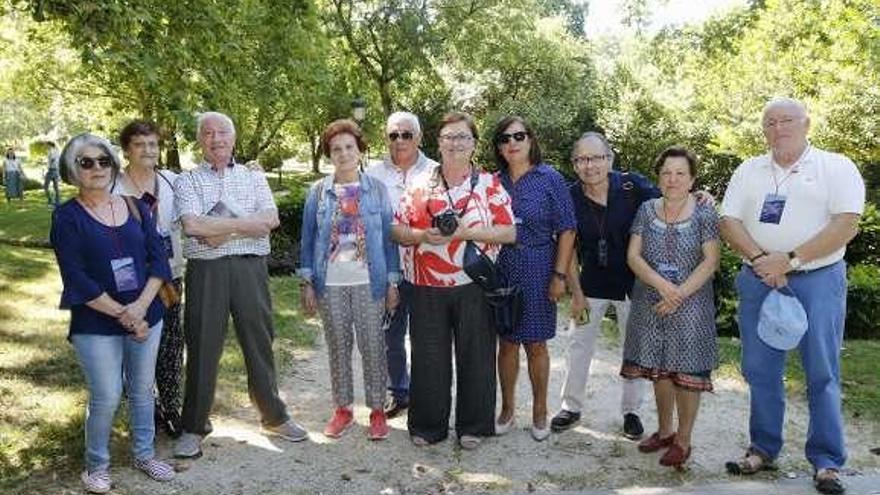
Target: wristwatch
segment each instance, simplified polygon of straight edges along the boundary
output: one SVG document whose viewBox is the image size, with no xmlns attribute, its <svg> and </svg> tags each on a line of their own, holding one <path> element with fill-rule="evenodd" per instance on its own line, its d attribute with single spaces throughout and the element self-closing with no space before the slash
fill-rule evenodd
<svg viewBox="0 0 880 495">
<path fill-rule="evenodd" d="M 802 266 L 802 262 L 795 252 L 795 251 L 788 252 L 789 264 L 792 270 L 797 270 Z"/>
</svg>

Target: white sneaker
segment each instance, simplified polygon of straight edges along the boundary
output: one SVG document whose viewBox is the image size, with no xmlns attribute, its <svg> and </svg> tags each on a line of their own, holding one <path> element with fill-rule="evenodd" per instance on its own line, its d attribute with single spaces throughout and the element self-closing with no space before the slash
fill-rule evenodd
<svg viewBox="0 0 880 495">
<path fill-rule="evenodd" d="M 107 493 L 111 490 L 112 484 L 108 470 L 98 470 L 90 473 L 87 469 L 81 475 L 81 479 L 87 492 L 91 493 L 100 494 Z"/>
<path fill-rule="evenodd" d="M 307 430 L 292 419 L 289 420 L 277 426 L 262 426 L 261 428 L 265 435 L 276 436 L 292 442 L 299 442 L 308 439 L 308 434 Z"/>
</svg>

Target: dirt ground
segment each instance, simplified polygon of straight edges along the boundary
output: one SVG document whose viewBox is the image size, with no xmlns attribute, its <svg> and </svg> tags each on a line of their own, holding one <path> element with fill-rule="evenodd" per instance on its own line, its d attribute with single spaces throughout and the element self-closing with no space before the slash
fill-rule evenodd
<svg viewBox="0 0 880 495">
<path fill-rule="evenodd" d="M 326 351 L 321 340 L 313 351 L 297 352 L 293 365 L 281 371 L 282 392 L 294 416 L 312 432 L 308 442 L 294 444 L 261 436 L 253 408 L 245 408 L 226 416 L 213 417 L 214 433 L 206 439 L 202 459 L 180 463 L 177 479 L 167 484 L 152 483 L 140 473 L 126 467 L 113 467 L 114 493 L 219 494 L 378 493 L 387 495 L 409 493 L 551 492 L 632 487 L 691 487 L 709 483 L 737 481 L 724 473 L 723 463 L 741 455 L 748 443 L 748 394 L 741 381 L 734 378 L 716 379 L 716 393 L 705 394 L 694 434 L 694 453 L 687 471 L 679 473 L 658 465 L 658 456 L 638 453 L 636 443 L 621 437 L 619 360 L 620 348 L 613 338 L 601 338 L 587 390 L 587 409 L 579 426 L 539 444 L 529 436 L 531 394 L 523 356 L 518 387 L 517 430 L 502 437 L 487 439 L 476 451 L 461 451 L 452 438 L 435 446 L 418 448 L 409 443 L 405 415 L 390 421 L 392 432 L 387 441 L 371 442 L 363 435 L 369 412 L 364 406 L 358 353 L 354 355 L 356 383 L 356 426 L 339 440 L 329 440 L 320 433 L 332 412 Z M 787 442 L 779 462 L 781 471 L 758 475 L 758 479 L 803 478 L 805 493 L 810 493 L 810 467 L 803 457 L 803 445 L 808 424 L 804 400 L 789 401 L 785 434 Z M 869 452 L 880 437 L 877 427 L 852 421 L 846 424 L 850 459 L 846 474 L 880 474 L 880 457 Z M 562 331 L 551 343 L 550 411 L 559 410 L 559 393 L 565 370 L 565 350 L 571 334 Z M 653 395 L 649 394 L 641 412 L 648 434 L 656 428 Z M 159 439 L 159 455 L 171 457 L 171 443 L 164 436 Z M 69 486 L 70 493 L 79 493 L 78 486 Z"/>
</svg>

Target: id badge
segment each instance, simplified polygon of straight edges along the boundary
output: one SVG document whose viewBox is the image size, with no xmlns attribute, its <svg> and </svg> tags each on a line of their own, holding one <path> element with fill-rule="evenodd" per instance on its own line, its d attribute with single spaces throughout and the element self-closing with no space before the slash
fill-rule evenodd
<svg viewBox="0 0 880 495">
<path fill-rule="evenodd" d="M 675 264 L 660 262 L 657 267 L 657 272 L 665 279 L 673 283 L 679 283 L 679 269 Z"/>
<path fill-rule="evenodd" d="M 138 289 L 138 282 L 133 257 L 125 257 L 111 260 L 111 265 L 117 290 L 117 292 L 133 291 Z"/>
<path fill-rule="evenodd" d="M 608 256 L 607 241 L 604 237 L 597 240 L 597 266 L 601 268 L 606 268 L 608 265 Z"/>
<path fill-rule="evenodd" d="M 765 197 L 762 207 L 759 219 L 761 223 L 779 224 L 784 211 L 786 201 L 786 197 L 783 195 L 768 193 Z"/>
<path fill-rule="evenodd" d="M 173 254 L 172 240 L 170 234 L 171 233 L 162 233 L 161 236 L 162 242 L 168 259 L 172 259 L 174 255 Z"/>
</svg>

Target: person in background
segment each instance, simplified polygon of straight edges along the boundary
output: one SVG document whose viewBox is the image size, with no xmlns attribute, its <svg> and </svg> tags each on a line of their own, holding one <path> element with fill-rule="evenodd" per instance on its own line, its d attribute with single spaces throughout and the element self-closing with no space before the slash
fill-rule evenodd
<svg viewBox="0 0 880 495">
<path fill-rule="evenodd" d="M 60 204 L 59 185 L 60 176 L 59 169 L 59 152 L 54 142 L 49 142 L 47 152 L 47 168 L 44 177 L 43 187 L 47 200 L 48 206 L 56 207 Z M 50 183 L 54 191 L 54 196 L 50 190 Z"/>
<path fill-rule="evenodd" d="M 61 155 L 62 179 L 78 188 L 77 196 L 54 210 L 50 238 L 60 270 L 63 286 L 60 307 L 71 311 L 69 338 L 77 354 L 89 391 L 85 425 L 85 469 L 80 477 L 88 493 L 105 493 L 110 491 L 110 438 L 115 414 L 124 389 L 128 397 L 129 424 L 134 467 L 158 482 L 174 479 L 174 468 L 154 456 L 154 405 L 152 393 L 157 352 L 161 338 L 164 307 L 156 295 L 163 281 L 172 279 L 168 261 L 149 208 L 139 201 L 125 199 L 109 191 L 120 166 L 112 147 L 106 140 L 91 134 L 81 134 L 68 141 Z"/>
<path fill-rule="evenodd" d="M 391 241 L 392 209 L 384 183 L 372 176 L 361 172 L 361 164 L 366 146 L 360 128 L 351 120 L 337 120 L 326 126 L 321 139 L 322 152 L 334 163 L 334 173 L 316 182 L 309 191 L 303 214 L 299 276 L 303 279 L 302 300 L 305 312 L 310 314 L 320 309 L 328 351 L 335 411 L 324 430 L 326 436 L 338 439 L 353 423 L 353 402 L 352 349 L 355 336 L 363 362 L 363 373 L 366 403 L 371 410 L 368 435 L 371 440 L 385 440 L 389 432 L 383 408 L 387 378 L 385 339 L 382 323 L 384 311 L 392 311 L 398 305 L 399 259 L 398 247 Z"/>
<path fill-rule="evenodd" d="M 382 181 L 386 188 L 392 208 L 396 212 L 399 206 L 401 197 L 406 189 L 420 181 L 427 180 L 439 164 L 426 156 L 420 149 L 422 133 L 418 116 L 408 112 L 395 112 L 388 117 L 386 125 L 385 140 L 388 152 L 383 161 L 368 168 L 366 172 Z M 407 363 L 407 352 L 405 342 L 410 320 L 410 309 L 413 287 L 411 279 L 404 278 L 398 286 L 399 303 L 385 332 L 386 353 L 389 378 L 389 398 L 385 408 L 386 416 L 390 419 L 407 409 L 409 404 L 409 384 L 410 380 Z M 408 247 L 400 247 L 401 259 L 412 261 L 412 257 L 407 257 L 402 254 Z M 412 267 L 403 273 L 413 274 Z"/>
<path fill-rule="evenodd" d="M 4 162 L 4 182 L 6 199 L 8 203 L 15 198 L 23 201 L 24 180 L 24 176 L 20 161 L 17 157 L 13 149 L 9 147 L 6 152 Z"/>
<path fill-rule="evenodd" d="M 757 331 L 762 303 L 771 290 L 787 286 L 806 311 L 808 327 L 798 346 L 805 376 L 810 418 L 805 453 L 814 470 L 815 487 L 820 493 L 837 494 L 846 491 L 839 472 L 846 460 L 841 399 L 840 353 L 843 342 L 846 311 L 846 267 L 844 257 L 846 246 L 857 234 L 859 219 L 865 208 L 865 184 L 857 168 L 847 157 L 813 147 L 807 139 L 810 119 L 802 102 L 788 98 L 774 98 L 764 107 L 762 123 L 769 153 L 747 160 L 737 168 L 729 182 L 722 205 L 722 236 L 744 261 L 736 283 L 739 298 L 738 319 L 742 343 L 742 372 L 750 388 L 750 445 L 743 458 L 727 463 L 728 471 L 735 474 L 752 474 L 771 467 L 782 449 L 785 405 L 784 372 L 786 352 L 772 347 L 759 338 Z"/>
<path fill-rule="evenodd" d="M 451 407 L 451 390 L 453 351 L 455 357 L 456 395 L 455 429 L 461 448 L 476 449 L 484 437 L 494 435 L 496 333 L 491 323 L 487 299 L 483 291 L 463 270 L 466 241 L 473 241 L 494 260 L 502 244 L 515 242 L 515 230 L 509 197 L 497 177 L 479 170 L 471 161 L 478 132 L 472 117 L 462 112 L 451 112 L 442 118 L 439 136 L 442 161 L 429 180 L 407 187 L 394 221 L 393 233 L 395 241 L 412 248 L 405 251 L 404 269 L 414 271 L 406 275 L 414 284 L 411 312 L 412 375 L 408 428 L 413 444 L 423 446 L 442 441 L 448 436 Z"/>
<path fill-rule="evenodd" d="M 268 269 L 266 258 L 270 251 L 269 233 L 279 225 L 277 209 L 265 175 L 233 161 L 233 149 L 236 137 L 234 123 L 228 116 L 217 112 L 204 112 L 197 120 L 197 136 L 204 160 L 196 167 L 181 174 L 175 184 L 175 210 L 179 216 L 185 236 L 183 254 L 187 258 L 184 325 L 187 359 L 181 435 L 174 447 L 175 457 L 196 458 L 202 455 L 201 442 L 211 430 L 209 416 L 213 403 L 220 359 L 222 355 L 230 313 L 247 369 L 249 395 L 260 413 L 262 432 L 293 442 L 306 440 L 309 433 L 290 417 L 278 391 L 272 345 L 274 336 Z"/>
<path fill-rule="evenodd" d="M 172 271 L 173 285 L 181 295 L 185 263 L 182 252 L 180 223 L 174 210 L 174 184 L 178 176 L 174 172 L 158 169 L 159 153 L 159 130 L 151 121 L 134 120 L 123 127 L 119 134 L 119 144 L 129 165 L 118 174 L 111 192 L 138 198 L 150 207 Z M 181 313 L 183 306 L 179 302 L 167 308 L 164 316 L 162 337 L 159 347 L 156 370 L 156 423 L 175 439 L 181 432 L 181 422 L 180 411 L 182 406 L 181 383 L 181 374 L 183 362 L 184 342 Z"/>
<path fill-rule="evenodd" d="M 663 198 L 650 200 L 641 205 L 632 226 L 627 258 L 636 279 L 632 293 L 632 304 L 626 335 L 621 376 L 628 379 L 644 378 L 653 381 L 658 418 L 658 431 L 639 444 L 639 451 L 647 453 L 667 449 L 659 461 L 663 466 L 681 467 L 692 453 L 691 437 L 700 402 L 701 392 L 712 391 L 711 371 L 718 367 L 714 298 L 712 279 L 719 265 L 720 253 L 717 215 L 713 206 L 698 203 L 692 191 L 697 175 L 697 158 L 693 153 L 681 147 L 669 147 L 660 154 L 654 164 Z M 677 417 L 677 427 L 673 426 L 673 416 Z"/>
<path fill-rule="evenodd" d="M 515 422 L 515 397 L 520 345 L 526 350 L 533 397 L 531 435 L 537 442 L 546 439 L 551 432 L 547 416 L 547 390 L 551 363 L 546 341 L 555 336 L 557 307 L 556 302 L 565 294 L 567 273 L 572 257 L 576 224 L 571 198 L 564 179 L 556 170 L 542 161 L 539 145 L 533 132 L 522 117 L 510 116 L 500 120 L 496 125 L 492 142 L 501 181 L 511 198 L 517 233 L 516 244 L 503 245 L 498 260 L 499 265 L 510 278 L 510 283 L 520 287 L 524 296 L 523 317 L 511 335 L 499 338 L 498 371 L 502 394 L 502 407 L 495 426 L 496 435 L 501 435 L 509 431 Z"/>
</svg>

